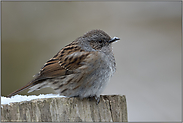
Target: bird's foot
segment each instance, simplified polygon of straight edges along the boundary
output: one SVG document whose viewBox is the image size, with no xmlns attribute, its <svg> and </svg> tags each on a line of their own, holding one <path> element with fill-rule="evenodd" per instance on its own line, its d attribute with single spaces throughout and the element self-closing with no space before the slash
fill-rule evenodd
<svg viewBox="0 0 183 123">
<path fill-rule="evenodd" d="M 95 95 L 96 96 L 89 97 L 89 101 L 95 100 L 97 105 L 100 103 L 100 97 L 99 97 Z"/>
</svg>

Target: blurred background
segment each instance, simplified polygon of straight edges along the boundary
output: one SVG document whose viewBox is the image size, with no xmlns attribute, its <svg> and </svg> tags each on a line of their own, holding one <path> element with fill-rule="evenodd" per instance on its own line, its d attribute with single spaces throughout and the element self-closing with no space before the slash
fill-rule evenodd
<svg viewBox="0 0 183 123">
<path fill-rule="evenodd" d="M 102 94 L 112 95 L 113 94 L 126 95 L 127 100 L 128 118 L 130 122 L 153 121 L 170 122 L 181 121 L 181 46 L 181 2 L 2 2 L 1 10 L 2 18 L 2 51 L 1 95 L 5 96 L 15 90 L 20 88 L 33 79 L 33 75 L 37 73 L 47 60 L 54 56 L 61 48 L 85 33 L 93 29 L 101 29 L 108 33 L 111 37 L 116 36 L 120 37 L 121 40 L 113 44 L 113 48 L 117 65 L 117 71 Z M 29 94 L 54 93 L 51 89 L 47 88 L 42 90 L 31 93 Z M 26 90 L 20 93 L 28 95 Z"/>
</svg>

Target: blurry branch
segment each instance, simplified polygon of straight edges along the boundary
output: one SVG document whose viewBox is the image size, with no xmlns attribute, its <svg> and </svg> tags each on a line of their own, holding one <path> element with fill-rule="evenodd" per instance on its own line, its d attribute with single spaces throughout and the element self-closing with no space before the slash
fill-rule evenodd
<svg viewBox="0 0 183 123">
<path fill-rule="evenodd" d="M 100 102 L 97 106 L 95 101 L 93 100 L 89 101 L 89 99 L 85 99 L 81 100 L 77 98 L 67 98 L 63 97 L 53 98 L 35 99 L 35 100 L 19 102 L 3 105 L 1 107 L 1 121 L 6 122 L 60 122 L 127 122 L 127 112 L 126 99 L 124 95 L 123 96 L 117 95 L 101 95 L 100 98 Z"/>
</svg>

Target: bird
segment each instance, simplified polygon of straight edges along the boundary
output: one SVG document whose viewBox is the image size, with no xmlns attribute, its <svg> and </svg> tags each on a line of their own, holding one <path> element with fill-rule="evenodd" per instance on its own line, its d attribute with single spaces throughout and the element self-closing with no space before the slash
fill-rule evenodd
<svg viewBox="0 0 183 123">
<path fill-rule="evenodd" d="M 116 64 L 112 48 L 112 43 L 121 39 L 117 37 L 111 38 L 107 33 L 102 30 L 98 29 L 93 30 L 89 31 L 82 36 L 79 37 L 69 44 L 62 48 L 59 52 L 46 62 L 39 72 L 34 77 L 34 79 L 21 88 L 7 95 L 9 98 L 13 96 L 26 89 L 29 89 L 28 93 L 48 87 L 52 88 L 55 92 L 61 95 L 68 97 L 79 97 L 80 99 L 89 98 L 95 98 L 97 105 L 100 101 L 100 95 L 108 83 L 110 79 L 116 71 Z"/>
</svg>

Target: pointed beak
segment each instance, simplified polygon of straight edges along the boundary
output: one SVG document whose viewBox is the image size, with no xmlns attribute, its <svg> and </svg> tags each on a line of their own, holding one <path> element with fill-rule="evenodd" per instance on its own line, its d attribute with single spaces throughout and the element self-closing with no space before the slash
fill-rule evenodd
<svg viewBox="0 0 183 123">
<path fill-rule="evenodd" d="M 116 41 L 121 39 L 117 37 L 113 37 L 110 41 L 109 39 L 109 43 L 115 42 Z"/>
</svg>

